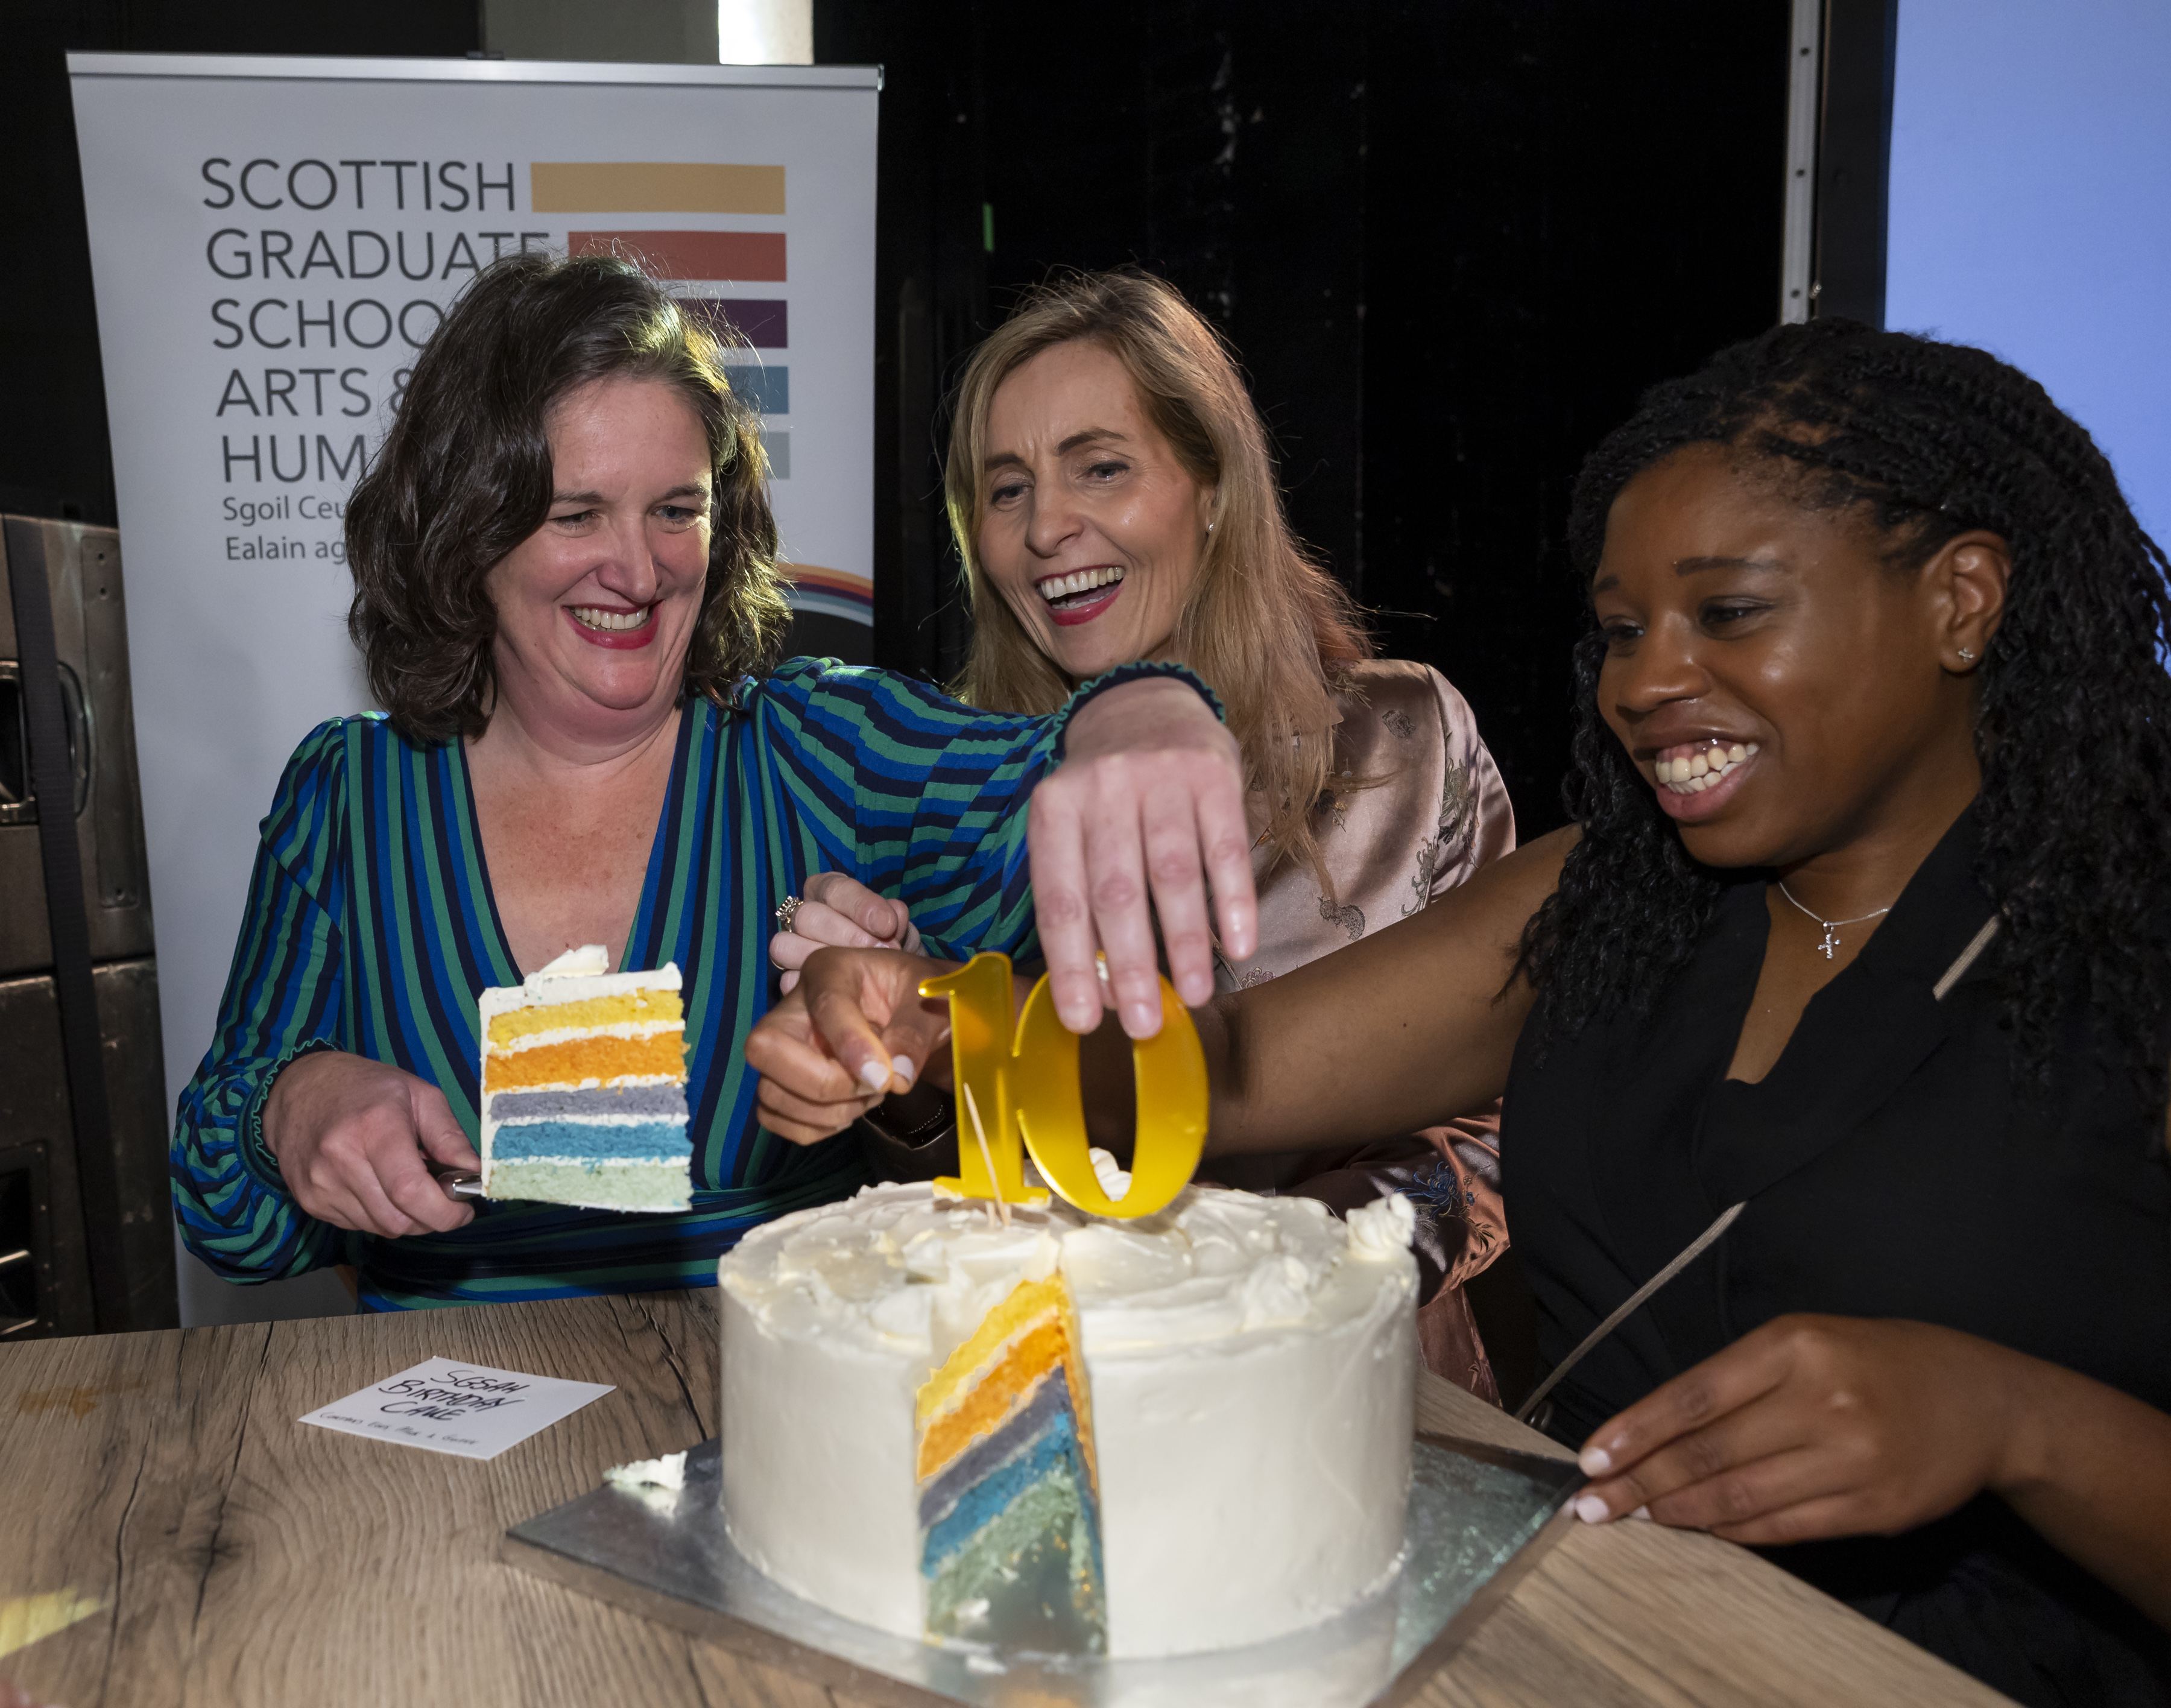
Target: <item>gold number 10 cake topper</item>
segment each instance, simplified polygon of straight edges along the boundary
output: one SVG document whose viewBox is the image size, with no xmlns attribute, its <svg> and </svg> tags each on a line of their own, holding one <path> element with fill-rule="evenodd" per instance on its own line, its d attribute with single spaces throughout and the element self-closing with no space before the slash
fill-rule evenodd
<svg viewBox="0 0 2171 1708">
<path fill-rule="evenodd" d="M 1087 1213 L 1126 1219 L 1149 1215 L 1166 1206 L 1188 1183 L 1201 1157 L 1208 1125 L 1209 1089 L 1203 1050 L 1190 1017 L 1166 979 L 1161 979 L 1162 1027 L 1155 1038 L 1132 1041 L 1137 1109 L 1131 1183 L 1121 1200 L 1107 1197 L 1091 1163 L 1080 1086 L 1079 1037 L 1062 1025 L 1043 975 L 1011 1028 L 1012 970 L 1005 955 L 983 953 L 957 972 L 921 983 L 921 996 L 949 998 L 955 1082 L 965 1120 L 959 1123 L 961 1178 L 935 1181 L 937 1186 L 967 1195 L 1026 1205 L 1044 1204 L 1048 1194 L 1025 1185 L 1021 1154 L 1028 1150 L 1042 1175 L 1068 1202 Z M 973 1141 L 973 1114 L 984 1131 L 984 1144 Z"/>
</svg>

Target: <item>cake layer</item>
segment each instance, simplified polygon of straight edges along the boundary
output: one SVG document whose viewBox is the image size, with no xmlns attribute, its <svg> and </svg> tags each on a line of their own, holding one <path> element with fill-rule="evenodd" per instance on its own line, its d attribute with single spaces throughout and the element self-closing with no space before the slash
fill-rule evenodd
<svg viewBox="0 0 2171 1708">
<path fill-rule="evenodd" d="M 1059 1272 L 1020 1281 L 924 1384 L 916 1398 L 926 1635 L 1039 1651 L 1105 1652 L 1107 1633 L 1088 1394 L 1079 1375 L 1082 1360 L 1066 1284 Z"/>
<path fill-rule="evenodd" d="M 493 1198 L 539 1200 L 590 1208 L 651 1211 L 683 1210 L 690 1206 L 687 1162 L 613 1161 L 598 1163 L 574 1158 L 494 1160 L 490 1192 Z"/>
<path fill-rule="evenodd" d="M 592 1037 L 550 1044 L 512 1053 L 486 1052 L 483 1063 L 484 1091 L 552 1086 L 576 1088 L 589 1082 L 599 1085 L 618 1077 L 682 1076 L 683 1072 L 683 1033 L 676 1028 L 644 1038 Z"/>
<path fill-rule="evenodd" d="M 674 964 L 646 972 L 610 974 L 608 950 L 589 944 L 564 954 L 517 986 L 488 989 L 480 995 L 482 1184 L 487 1195 L 613 1209 L 662 1211 L 689 1208 L 692 1193 L 681 978 Z"/>
<path fill-rule="evenodd" d="M 1105 1632 L 1094 1601 L 1081 1602 L 1072 1582 L 1070 1561 L 1080 1548 L 1074 1536 L 1079 1520 L 1067 1477 L 1053 1474 L 1012 1507 L 963 1555 L 928 1586 L 927 1636 L 1047 1654 L 1106 1653 Z M 1045 1696 L 1020 1700 L 1048 1701 Z"/>
<path fill-rule="evenodd" d="M 1002 1467 L 928 1538 L 923 1568 L 927 1576 L 925 1632 L 930 1638 L 999 1643 L 1007 1648 L 1053 1653 L 1100 1653 L 1107 1652 L 1107 1626 L 1092 1511 L 1069 1412 L 1061 1410 L 1035 1441 Z"/>
<path fill-rule="evenodd" d="M 496 1128 L 492 1144 L 493 1157 L 499 1165 L 522 1158 L 555 1157 L 598 1160 L 616 1157 L 673 1161 L 683 1167 L 691 1155 L 692 1146 L 683 1122 L 587 1122 L 553 1120 L 502 1124 Z"/>
<path fill-rule="evenodd" d="M 513 1055 L 577 1039 L 608 1038 L 624 1040 L 645 1039 L 667 1032 L 683 1033 L 683 1021 L 660 1019 L 623 1020 L 589 1027 L 555 1025 L 529 1031 L 503 1043 L 485 1040 L 485 1057 Z"/>
<path fill-rule="evenodd" d="M 923 1528 L 932 1527 L 952 1511 L 967 1491 L 995 1469 L 1059 1412 L 1069 1412 L 1068 1384 L 1050 1372 L 1032 1385 L 1021 1405 L 991 1433 L 970 1446 L 930 1479 L 923 1470 L 919 1517 Z"/>
<path fill-rule="evenodd" d="M 935 1476 L 976 1439 L 996 1428 L 1035 1383 L 1053 1372 L 1061 1372 L 1067 1339 L 1059 1323 L 1045 1322 L 1026 1332 L 1015 1344 L 1010 1352 L 951 1408 L 924 1425 L 917 1466 L 922 1481 Z"/>
<path fill-rule="evenodd" d="M 969 1337 L 947 1356 L 942 1367 L 921 1388 L 916 1399 L 916 1416 L 923 1424 L 940 1411 L 958 1402 L 960 1396 L 978 1381 L 980 1370 L 1000 1354 L 1006 1345 L 1027 1328 L 1069 1310 L 1069 1296 L 1059 1277 L 1052 1275 L 1021 1280 L 1005 1297 L 986 1311 Z"/>
<path fill-rule="evenodd" d="M 499 1122 L 613 1116 L 685 1120 L 689 1111 L 683 1083 L 670 1082 L 646 1085 L 501 1092 L 490 1096 L 486 1110 L 490 1119 Z"/>
<path fill-rule="evenodd" d="M 1083 1480 L 1077 1477 L 1077 1436 L 1066 1405 L 1057 1403 L 1026 1438 L 1009 1441 L 1007 1453 L 939 1519 L 929 1526 L 923 1551 L 924 1568 L 931 1576 L 1008 1507 L 1056 1470 L 1071 1475 L 1075 1491 L 1082 1490 Z"/>
<path fill-rule="evenodd" d="M 560 1029 L 599 1029 L 629 1023 L 683 1023 L 683 1004 L 677 991 L 643 991 L 563 1002 L 550 1002 L 514 1009 L 496 1016 L 489 1021 L 486 1035 L 491 1044 L 504 1045 L 530 1035 Z"/>
</svg>

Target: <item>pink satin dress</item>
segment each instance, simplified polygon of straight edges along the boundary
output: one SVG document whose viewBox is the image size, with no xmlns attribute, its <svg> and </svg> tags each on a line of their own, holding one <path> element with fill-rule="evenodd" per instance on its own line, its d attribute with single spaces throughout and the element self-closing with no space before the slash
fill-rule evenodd
<svg viewBox="0 0 2171 1708">
<path fill-rule="evenodd" d="M 1316 824 L 1333 893 L 1325 895 L 1311 866 L 1285 861 L 1261 882 L 1259 952 L 1243 964 L 1219 963 L 1219 987 L 1235 991 L 1287 973 L 1410 916 L 1516 846 L 1513 806 L 1463 696 L 1436 670 L 1412 661 L 1372 660 L 1352 670 L 1335 733 L 1334 777 L 1378 781 L 1323 798 Z M 1230 1187 L 1315 1196 L 1343 1211 L 1392 1190 L 1410 1193 L 1419 1208 L 1418 1254 L 1428 1294 L 1418 1314 L 1421 1345 L 1434 1372 L 1496 1405 L 1499 1397 L 1462 1284 L 1505 1249 L 1495 1106 L 1399 1140 L 1337 1147 L 1329 1134 L 1312 1152 L 1210 1162 L 1201 1174 Z M 1268 856 L 1262 848 L 1253 857 L 1262 873 Z"/>
</svg>

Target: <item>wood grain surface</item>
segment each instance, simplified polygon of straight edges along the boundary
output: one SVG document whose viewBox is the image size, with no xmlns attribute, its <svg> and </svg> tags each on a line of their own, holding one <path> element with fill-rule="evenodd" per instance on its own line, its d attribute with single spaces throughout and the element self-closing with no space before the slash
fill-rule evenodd
<svg viewBox="0 0 2171 1708">
<path fill-rule="evenodd" d="M 606 1466 L 693 1446 L 716 1430 L 716 1295 L 697 1292 L 41 1341 L 0 1350 L 0 1630 L 18 1598 L 73 1593 L 102 1610 L 0 1657 L 0 1680 L 55 1708 L 183 1704 L 212 1708 L 338 1708 L 407 1702 L 732 1708 L 860 1708 L 855 1700 L 501 1565 L 496 1550 L 506 1528 L 597 1486 Z M 1435 1708 L 1557 1704 L 1588 1708 L 1654 1705 L 1909 1703 L 1911 1708 L 1990 1705 L 2004 1700 L 1742 1550 L 1710 1539 L 1634 1522 L 1571 1532 L 1415 1699 Z M 461 1459 L 299 1425 L 300 1415 L 436 1354 L 540 1375 L 614 1383 L 615 1391 L 486 1463 Z M 1543 1437 L 1441 1383 L 1420 1377 L 1420 1425 L 1445 1434 L 1557 1453 Z"/>
</svg>

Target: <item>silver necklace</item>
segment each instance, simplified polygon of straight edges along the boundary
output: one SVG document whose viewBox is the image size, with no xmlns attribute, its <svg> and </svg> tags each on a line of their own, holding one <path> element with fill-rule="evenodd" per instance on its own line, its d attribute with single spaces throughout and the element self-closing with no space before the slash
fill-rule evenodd
<svg viewBox="0 0 2171 1708">
<path fill-rule="evenodd" d="M 1833 959 L 1839 942 L 1836 933 L 1840 927 L 1864 922 L 1879 917 L 1891 911 L 1891 904 L 1854 920 L 1825 921 L 1793 896 L 1782 880 L 1778 880 L 1777 886 L 1787 900 L 1821 927 L 1825 936 L 1817 948 L 1828 961 Z"/>
</svg>

